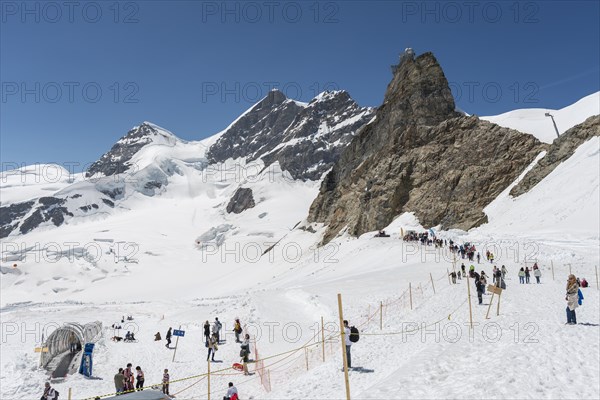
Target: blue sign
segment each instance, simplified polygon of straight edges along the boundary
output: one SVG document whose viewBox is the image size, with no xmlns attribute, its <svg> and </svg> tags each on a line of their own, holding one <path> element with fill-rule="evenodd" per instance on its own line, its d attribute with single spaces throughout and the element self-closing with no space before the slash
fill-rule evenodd
<svg viewBox="0 0 600 400">
<path fill-rule="evenodd" d="M 185 331 L 181 330 L 173 330 L 173 336 L 175 336 L 184 337 L 185 333 Z"/>
</svg>

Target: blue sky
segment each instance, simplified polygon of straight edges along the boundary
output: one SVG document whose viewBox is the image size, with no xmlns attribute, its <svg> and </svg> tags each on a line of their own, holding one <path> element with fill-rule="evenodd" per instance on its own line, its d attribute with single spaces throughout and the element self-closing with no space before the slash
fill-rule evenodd
<svg viewBox="0 0 600 400">
<path fill-rule="evenodd" d="M 413 47 L 418 54 L 432 50 L 444 69 L 460 108 L 478 115 L 497 114 L 517 108 L 541 107 L 560 108 L 600 89 L 600 13 L 598 1 L 498 1 L 494 2 L 352 1 L 259 1 L 255 2 L 145 1 L 81 1 L 72 8 L 62 2 L 0 2 L 1 157 L 3 166 L 44 162 L 93 162 L 133 126 L 147 120 L 167 128 L 185 140 L 201 139 L 221 130 L 274 86 L 292 98 L 307 101 L 324 89 L 346 89 L 360 105 L 379 106 L 391 76 L 390 68 L 405 47 Z"/>
</svg>

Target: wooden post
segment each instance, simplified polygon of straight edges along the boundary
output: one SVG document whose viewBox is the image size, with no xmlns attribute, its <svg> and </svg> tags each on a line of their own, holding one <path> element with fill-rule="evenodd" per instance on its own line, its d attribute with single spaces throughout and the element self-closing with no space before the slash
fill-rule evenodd
<svg viewBox="0 0 600 400">
<path fill-rule="evenodd" d="M 269 387 L 271 387 L 270 372 L 270 370 L 267 370 L 267 379 L 269 383 Z"/>
<path fill-rule="evenodd" d="M 447 268 L 447 274 L 450 286 L 452 283 L 451 282 L 451 278 L 448 270 Z"/>
<path fill-rule="evenodd" d="M 321 318 L 321 332 L 322 350 L 322 354 L 323 362 L 325 362 L 325 344 L 324 325 L 324 320 L 322 316 Z"/>
<path fill-rule="evenodd" d="M 384 302 L 380 301 L 380 330 L 382 330 L 383 320 L 383 303 Z"/>
<path fill-rule="evenodd" d="M 569 267 L 569 273 L 571 276 L 572 272 L 572 268 L 570 263 L 566 265 L 570 266 Z"/>
<path fill-rule="evenodd" d="M 456 254 L 457 253 L 453 252 L 453 271 L 456 271 Z"/>
<path fill-rule="evenodd" d="M 409 295 L 410 303 L 410 307 L 411 311 L 413 309 L 412 302 L 412 293 L 411 284 L 409 281 Z"/>
<path fill-rule="evenodd" d="M 499 316 L 500 305 L 501 295 L 501 291 L 498 296 L 497 312 L 497 316 Z"/>
<path fill-rule="evenodd" d="M 208 394 L 208 400 L 210 400 L 211 389 L 210 384 L 210 377 L 211 371 L 210 373 L 211 367 L 211 362 L 209 361 L 207 361 L 208 368 L 207 371 L 207 376 Z"/>
<path fill-rule="evenodd" d="M 598 267 L 596 264 L 595 268 L 596 280 L 597 285 L 597 289 L 600 290 L 598 274 Z"/>
<path fill-rule="evenodd" d="M 489 314 L 492 304 L 494 296 L 494 294 L 496 293 L 492 292 L 492 296 L 491 297 L 489 306 L 487 311 L 486 316 L 486 317 L 484 318 L 489 319 Z"/>
<path fill-rule="evenodd" d="M 338 293 L 338 302 L 340 330 L 340 335 L 342 350 L 343 361 L 344 371 L 345 387 L 346 393 L 346 400 L 351 400 L 350 393 L 350 389 L 348 371 L 348 367 L 345 340 L 345 331 L 343 321 L 342 295 Z"/>
<path fill-rule="evenodd" d="M 305 347 L 305 354 L 306 368 L 308 372 L 309 369 L 308 352 L 308 351 L 307 347 L 306 349 Z"/>
<path fill-rule="evenodd" d="M 466 277 L 467 281 L 468 293 L 469 314 L 470 314 L 470 328 L 473 329 L 472 310 L 471 299 L 470 290 L 469 273 L 467 273 Z"/>
<path fill-rule="evenodd" d="M 553 281 L 555 280 L 554 269 L 553 260 L 551 260 L 551 266 Z"/>
<path fill-rule="evenodd" d="M 68 400 L 72 400 L 72 388 L 69 387 L 68 390 Z"/>
<path fill-rule="evenodd" d="M 430 277 L 434 294 L 436 293 L 433 279 L 432 274 L 433 273 L 430 273 Z"/>
<path fill-rule="evenodd" d="M 174 362 L 177 349 L 179 336 L 177 336 L 176 341 L 175 349 L 174 350 L 172 362 Z M 181 324 L 179 327 L 179 330 L 181 330 Z"/>
</svg>

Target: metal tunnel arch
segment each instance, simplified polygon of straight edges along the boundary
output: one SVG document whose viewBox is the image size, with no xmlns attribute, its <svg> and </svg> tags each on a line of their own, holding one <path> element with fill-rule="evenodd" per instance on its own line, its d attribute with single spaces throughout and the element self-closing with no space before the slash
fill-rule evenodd
<svg viewBox="0 0 600 400">
<path fill-rule="evenodd" d="M 60 356 L 70 351 L 70 339 L 72 332 L 82 347 L 87 343 L 94 343 L 98 341 L 102 334 L 102 324 L 99 320 L 84 325 L 77 323 L 66 323 L 52 333 L 45 341 L 44 346 L 48 348 L 48 352 L 42 353 L 41 362 L 42 367 L 47 368 L 51 367 L 52 362 Z M 81 354 L 78 354 L 77 360 L 81 359 Z"/>
</svg>

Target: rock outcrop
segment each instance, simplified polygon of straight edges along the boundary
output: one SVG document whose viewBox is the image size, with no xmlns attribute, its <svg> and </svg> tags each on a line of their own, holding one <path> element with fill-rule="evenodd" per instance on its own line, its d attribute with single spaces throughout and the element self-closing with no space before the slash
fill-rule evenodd
<svg viewBox="0 0 600 400">
<path fill-rule="evenodd" d="M 396 69 L 385 95 L 384 104 L 377 110 L 375 120 L 363 128 L 344 151 L 322 183 L 320 193 L 311 206 L 308 221 L 328 224 L 324 242 L 329 241 L 345 228 L 349 234 L 357 235 L 384 227 L 403 212 L 414 212 L 424 226 L 469 229 L 487 221 L 482 209 L 513 181 L 544 147 L 535 137 L 455 112 L 455 104 L 445 76 L 433 54 L 426 53 L 418 57 L 404 57 Z"/>
<path fill-rule="evenodd" d="M 233 213 L 238 214 L 246 210 L 255 206 L 255 202 L 253 197 L 253 193 L 251 188 L 238 188 L 230 200 L 226 208 L 227 213 Z"/>
<path fill-rule="evenodd" d="M 524 177 L 510 192 L 510 195 L 517 197 L 527 192 L 540 182 L 556 168 L 561 163 L 565 161 L 572 156 L 578 147 L 590 139 L 595 136 L 600 136 L 600 114 L 589 118 L 581 124 L 575 126 L 564 133 L 549 146 L 547 153 Z"/>
</svg>

